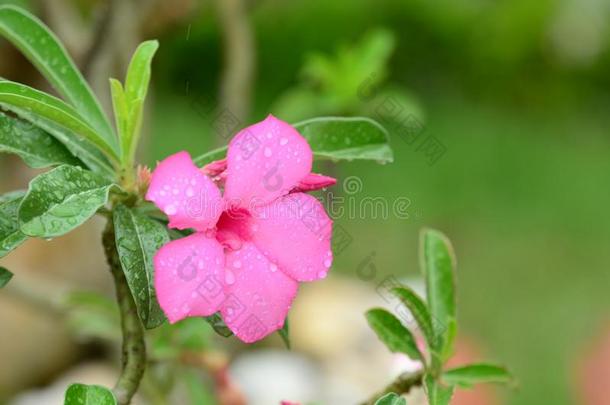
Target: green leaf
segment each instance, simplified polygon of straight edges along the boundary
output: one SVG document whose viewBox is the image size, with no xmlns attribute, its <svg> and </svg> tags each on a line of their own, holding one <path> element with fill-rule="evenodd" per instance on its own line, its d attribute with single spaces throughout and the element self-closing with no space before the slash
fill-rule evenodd
<svg viewBox="0 0 610 405">
<path fill-rule="evenodd" d="M 98 209 L 107 203 L 110 190 L 114 185 L 95 173 L 73 166 L 62 165 L 33 179 L 30 183 L 28 191 L 20 205 L 18 213 L 21 231 L 28 236 L 48 238 L 62 235 L 76 228 L 96 213 Z"/>
<path fill-rule="evenodd" d="M 123 164 L 128 167 L 132 165 L 140 133 L 143 107 L 146 97 L 150 80 L 151 72 L 151 63 L 159 45 L 157 41 L 146 41 L 139 45 L 134 54 L 128 68 L 124 89 L 117 80 L 111 81 L 114 108 L 121 141 L 122 159 Z"/>
<path fill-rule="evenodd" d="M 455 387 L 449 386 L 444 386 L 434 379 L 433 375 L 427 374 L 424 377 L 424 386 L 428 400 L 428 405 L 449 405 Z"/>
<path fill-rule="evenodd" d="M 72 107 L 61 100 L 55 97 L 22 84 L 5 80 L 0 82 L 0 104 L 8 109 L 15 107 L 18 109 L 23 109 L 43 118 L 51 121 L 61 126 L 70 130 L 86 139 L 103 151 L 110 157 L 116 161 L 118 158 L 115 142 L 110 142 L 101 135 L 97 130 L 90 126 L 84 118 Z"/>
<path fill-rule="evenodd" d="M 26 240 L 27 236 L 20 231 L 18 216 L 18 212 L 19 206 L 25 194 L 23 191 L 18 191 L 0 196 L 0 257 L 3 257 Z"/>
<path fill-rule="evenodd" d="M 447 370 L 442 375 L 442 380 L 450 385 L 457 385 L 463 387 L 471 387 L 475 384 L 484 383 L 496 383 L 505 384 L 513 382 L 513 377 L 506 368 L 500 366 L 489 364 L 482 364 L 472 364 Z"/>
<path fill-rule="evenodd" d="M 293 125 L 307 140 L 312 149 L 314 157 L 321 158 L 354 160 L 361 159 L 374 160 L 380 163 L 388 163 L 393 161 L 393 153 L 390 147 L 387 131 L 378 123 L 371 119 L 363 117 L 321 117 L 303 121 Z M 223 159 L 226 155 L 227 146 L 210 151 L 193 159 L 196 165 L 202 166 L 215 160 Z"/>
<path fill-rule="evenodd" d="M 433 349 L 435 347 L 433 325 L 429 311 L 424 301 L 411 289 L 405 286 L 393 288 L 392 293 L 400 299 L 401 303 L 407 307 L 413 316 L 422 332 L 422 333 L 426 340 L 429 348 Z"/>
<path fill-rule="evenodd" d="M 4 152 L 13 153 L 21 157 L 27 165 L 33 168 L 43 168 L 60 164 L 65 164 L 78 165 L 80 162 L 56 139 L 46 132 L 30 124 L 14 118 L 0 112 L 0 152 Z"/>
<path fill-rule="evenodd" d="M 154 287 L 154 275 L 153 258 L 156 252 L 169 241 L 169 236 L 164 226 L 148 217 L 137 214 L 132 210 L 122 205 L 118 205 L 114 210 L 114 224 L 117 249 L 123 271 L 137 307 L 139 315 L 145 327 L 149 329 L 157 327 L 166 320 L 157 300 Z"/>
<path fill-rule="evenodd" d="M 0 266 L 0 288 L 4 287 L 12 278 L 14 274 L 5 268 Z"/>
<path fill-rule="evenodd" d="M 388 163 L 393 161 L 393 154 L 389 144 L 389 138 L 386 130 L 378 123 L 372 119 L 361 117 L 321 117 L 307 120 L 294 124 L 295 128 L 307 139 L 316 157 L 353 160 L 359 159 L 374 160 L 380 163 Z"/>
<path fill-rule="evenodd" d="M 10 6 L 0 6 L 0 34 L 6 38 L 22 52 L 63 97 L 96 129 L 110 145 L 115 145 L 116 140 L 111 127 L 97 99 L 58 38 L 37 18 L 23 9 Z"/>
<path fill-rule="evenodd" d="M 83 162 L 92 170 L 103 175 L 109 179 L 114 179 L 115 175 L 115 171 L 106 156 L 94 145 L 82 137 L 50 120 L 40 117 L 25 109 L 12 106 L 8 106 L 7 110 L 9 110 L 17 115 L 49 133 L 62 143 L 73 155 L 77 157 Z"/>
<path fill-rule="evenodd" d="M 215 332 L 219 335 L 223 337 L 227 338 L 233 335 L 233 332 L 227 327 L 219 313 L 215 313 L 215 314 L 204 318 L 212 327 Z"/>
<path fill-rule="evenodd" d="M 424 229 L 420 236 L 420 260 L 426 283 L 428 307 L 432 318 L 432 323 L 435 336 L 436 350 L 442 354 L 442 358 L 446 359 L 452 351 L 453 339 L 455 335 L 456 306 L 455 301 L 455 283 L 454 278 L 455 258 L 451 244 L 447 237 L 440 232 L 432 229 Z"/>
<path fill-rule="evenodd" d="M 288 317 L 287 319 L 286 317 L 284 324 L 282 328 L 278 330 L 278 333 L 282 339 L 282 340 L 284 344 L 288 350 L 291 350 L 291 344 L 289 330 L 290 330 Z"/>
<path fill-rule="evenodd" d="M 64 405 L 116 405 L 117 403 L 115 396 L 110 389 L 100 386 L 75 383 L 69 386 L 68 390 L 66 391 Z"/>
<path fill-rule="evenodd" d="M 389 393 L 378 399 L 375 403 L 375 405 L 407 405 L 406 399 L 394 393 Z"/>
<path fill-rule="evenodd" d="M 365 315 L 370 326 L 375 332 L 380 340 L 385 344 L 390 351 L 395 352 L 400 352 L 405 354 L 414 360 L 423 361 L 423 357 L 417 346 L 415 339 L 409 330 L 403 326 L 399 319 L 389 312 L 380 308 L 375 308 L 366 312 Z"/>
</svg>

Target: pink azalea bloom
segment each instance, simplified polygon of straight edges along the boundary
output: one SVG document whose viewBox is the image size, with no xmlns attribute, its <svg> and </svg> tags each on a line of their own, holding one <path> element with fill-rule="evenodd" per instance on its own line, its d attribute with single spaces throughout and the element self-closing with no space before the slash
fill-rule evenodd
<svg viewBox="0 0 610 405">
<path fill-rule="evenodd" d="M 313 155 L 307 141 L 289 124 L 270 116 L 263 121 L 240 131 L 229 144 L 227 158 L 200 169 L 196 167 L 188 153 L 180 152 L 159 163 L 152 176 L 146 199 L 155 203 L 169 218 L 169 226 L 178 229 L 195 229 L 195 234 L 168 243 L 156 253 L 154 260 L 156 294 L 160 305 L 171 323 L 193 316 L 209 316 L 219 311 L 228 327 L 244 342 L 254 342 L 283 327 L 285 319 L 297 292 L 299 282 L 312 281 L 325 277 L 332 263 L 330 244 L 332 223 L 318 199 L 303 192 L 335 184 L 335 179 L 311 173 Z M 215 182 L 205 174 L 214 176 Z"/>
</svg>

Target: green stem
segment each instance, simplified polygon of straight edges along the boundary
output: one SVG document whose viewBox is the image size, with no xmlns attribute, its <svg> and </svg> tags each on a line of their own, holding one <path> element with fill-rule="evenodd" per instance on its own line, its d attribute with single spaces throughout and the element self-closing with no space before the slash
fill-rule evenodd
<svg viewBox="0 0 610 405">
<path fill-rule="evenodd" d="M 146 353 L 144 337 L 144 333 L 132 295 L 122 270 L 115 243 L 115 238 L 113 222 L 109 219 L 103 234 L 103 244 L 107 259 L 114 279 L 121 320 L 121 326 L 123 338 L 122 355 L 122 368 L 120 376 L 113 390 L 119 405 L 128 405 L 137 390 L 145 370 L 146 360 Z"/>
<path fill-rule="evenodd" d="M 409 392 L 413 388 L 422 385 L 423 379 L 423 371 L 418 371 L 416 372 L 405 372 L 398 376 L 393 382 L 364 402 L 360 405 L 374 405 L 377 400 L 388 393 L 405 394 Z"/>
</svg>

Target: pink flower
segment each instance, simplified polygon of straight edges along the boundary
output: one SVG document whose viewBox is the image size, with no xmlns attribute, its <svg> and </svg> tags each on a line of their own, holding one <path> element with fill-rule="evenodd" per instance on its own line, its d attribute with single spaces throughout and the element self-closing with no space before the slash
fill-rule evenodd
<svg viewBox="0 0 610 405">
<path fill-rule="evenodd" d="M 332 222 L 317 199 L 303 192 L 334 184 L 335 179 L 310 173 L 312 165 L 312 152 L 306 140 L 291 125 L 270 116 L 263 121 L 242 130 L 230 142 L 226 159 L 212 164 L 201 170 L 195 166 L 187 152 L 180 152 L 165 159 L 154 170 L 146 199 L 155 203 L 169 218 L 169 226 L 178 229 L 193 228 L 196 232 L 190 236 L 168 243 L 159 250 L 154 259 L 156 293 L 160 305 L 171 323 L 193 316 L 209 316 L 219 311 L 228 327 L 244 342 L 254 342 L 281 328 L 297 292 L 299 282 L 312 281 L 326 277 L 332 262 L 330 243 Z M 203 173 L 214 175 L 217 183 Z M 223 196 L 216 183 L 224 187 Z"/>
</svg>

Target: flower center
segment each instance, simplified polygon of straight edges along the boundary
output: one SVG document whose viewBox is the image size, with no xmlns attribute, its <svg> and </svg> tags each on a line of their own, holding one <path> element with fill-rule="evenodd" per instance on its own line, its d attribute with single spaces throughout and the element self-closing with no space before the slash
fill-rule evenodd
<svg viewBox="0 0 610 405">
<path fill-rule="evenodd" d="M 250 240 L 250 223 L 252 218 L 248 211 L 241 209 L 230 209 L 221 213 L 217 226 L 216 238 L 226 249 L 239 250 L 244 242 Z"/>
</svg>

